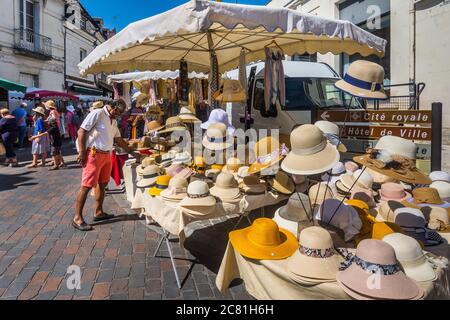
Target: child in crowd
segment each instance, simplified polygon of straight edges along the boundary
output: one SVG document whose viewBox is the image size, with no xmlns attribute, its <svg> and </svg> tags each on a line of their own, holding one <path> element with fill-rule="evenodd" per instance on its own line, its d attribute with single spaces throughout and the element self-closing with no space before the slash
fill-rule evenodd
<svg viewBox="0 0 450 320">
<path fill-rule="evenodd" d="M 53 161 L 54 165 L 48 170 L 58 170 L 63 163 L 61 153 L 62 140 L 60 131 L 58 127 L 56 119 L 53 116 L 48 118 L 49 129 L 45 132 L 32 137 L 31 139 L 35 139 L 40 138 L 45 135 L 47 135 L 50 137 L 51 155 L 53 157 Z"/>
</svg>

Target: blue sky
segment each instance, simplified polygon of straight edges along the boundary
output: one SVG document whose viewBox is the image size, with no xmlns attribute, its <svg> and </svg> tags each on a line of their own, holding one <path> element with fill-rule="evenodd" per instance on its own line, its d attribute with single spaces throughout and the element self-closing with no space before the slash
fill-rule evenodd
<svg viewBox="0 0 450 320">
<path fill-rule="evenodd" d="M 132 22 L 143 19 L 170 9 L 188 1 L 186 0 L 119 0 L 80 0 L 83 5 L 93 17 L 102 17 L 105 23 L 105 27 L 110 28 L 116 27 L 118 31 L 122 29 Z M 247 4 L 265 5 L 269 0 L 224 0 L 223 2 Z"/>
</svg>

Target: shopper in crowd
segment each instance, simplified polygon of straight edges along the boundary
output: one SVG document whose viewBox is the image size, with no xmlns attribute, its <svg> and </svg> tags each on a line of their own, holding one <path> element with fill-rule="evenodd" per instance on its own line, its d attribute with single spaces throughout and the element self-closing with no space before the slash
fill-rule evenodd
<svg viewBox="0 0 450 320">
<path fill-rule="evenodd" d="M 20 107 L 19 107 L 14 110 L 13 109 L 12 115 L 16 118 L 18 129 L 18 149 L 22 149 L 24 145 L 24 140 L 26 136 L 27 130 L 27 125 L 26 121 L 27 113 L 26 107 L 27 109 L 27 104 L 25 103 L 21 103 Z"/>
<path fill-rule="evenodd" d="M 4 108 L 0 110 L 1 119 L 0 120 L 0 134 L 4 145 L 6 150 L 6 159 L 5 164 L 10 165 L 8 166 L 14 167 L 18 165 L 18 163 L 14 149 L 14 142 L 17 140 L 19 132 L 16 119 L 13 115 L 12 116 L 7 108 Z"/>
<path fill-rule="evenodd" d="M 32 142 L 32 151 L 33 159 L 31 164 L 26 167 L 31 168 L 36 168 L 38 165 L 39 156 L 41 156 L 42 161 L 41 165 L 45 168 L 45 161 L 47 156 L 47 152 L 49 148 L 49 142 L 48 135 L 44 135 L 38 138 L 33 138 L 40 134 L 46 132 L 45 123 L 45 108 L 39 106 L 34 109 L 33 108 L 34 114 L 33 118 L 34 122 L 34 131 L 33 135 L 30 139 Z"/>
<path fill-rule="evenodd" d="M 47 121 L 49 126 L 48 130 L 35 136 L 31 138 L 33 140 L 43 138 L 41 137 L 49 135 L 51 150 L 51 155 L 53 158 L 53 166 L 48 170 L 58 170 L 62 163 L 61 149 L 62 143 L 61 133 L 57 125 L 56 119 L 53 117 L 49 117 Z"/>
<path fill-rule="evenodd" d="M 66 119 L 66 121 L 68 129 L 68 133 L 72 143 L 76 143 L 75 142 L 77 135 L 77 128 L 75 116 L 75 110 L 74 106 L 70 104 L 70 105 L 67 106 Z"/>
</svg>

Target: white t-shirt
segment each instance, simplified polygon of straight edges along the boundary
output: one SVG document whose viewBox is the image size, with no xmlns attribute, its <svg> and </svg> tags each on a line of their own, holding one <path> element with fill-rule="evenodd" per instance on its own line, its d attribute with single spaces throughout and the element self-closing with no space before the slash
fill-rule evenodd
<svg viewBox="0 0 450 320">
<path fill-rule="evenodd" d="M 92 147 L 104 151 L 111 151 L 113 148 L 114 138 L 121 137 L 120 132 L 117 125 L 117 121 L 114 119 L 111 120 L 109 113 L 106 106 L 102 108 L 94 110 L 88 114 L 81 125 L 81 128 L 89 132 L 86 144 L 86 148 Z"/>
</svg>

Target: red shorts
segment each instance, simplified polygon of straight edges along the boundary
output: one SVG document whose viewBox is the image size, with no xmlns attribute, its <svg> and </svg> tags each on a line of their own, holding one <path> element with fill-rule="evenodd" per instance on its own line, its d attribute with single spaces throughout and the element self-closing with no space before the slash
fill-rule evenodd
<svg viewBox="0 0 450 320">
<path fill-rule="evenodd" d="M 97 152 L 93 157 L 89 151 L 87 153 L 87 158 L 85 166 L 83 168 L 81 185 L 85 187 L 92 188 L 96 187 L 98 183 L 103 184 L 108 183 L 110 179 L 111 171 L 112 167 L 111 162 L 111 155 L 108 153 L 101 153 Z"/>
</svg>

